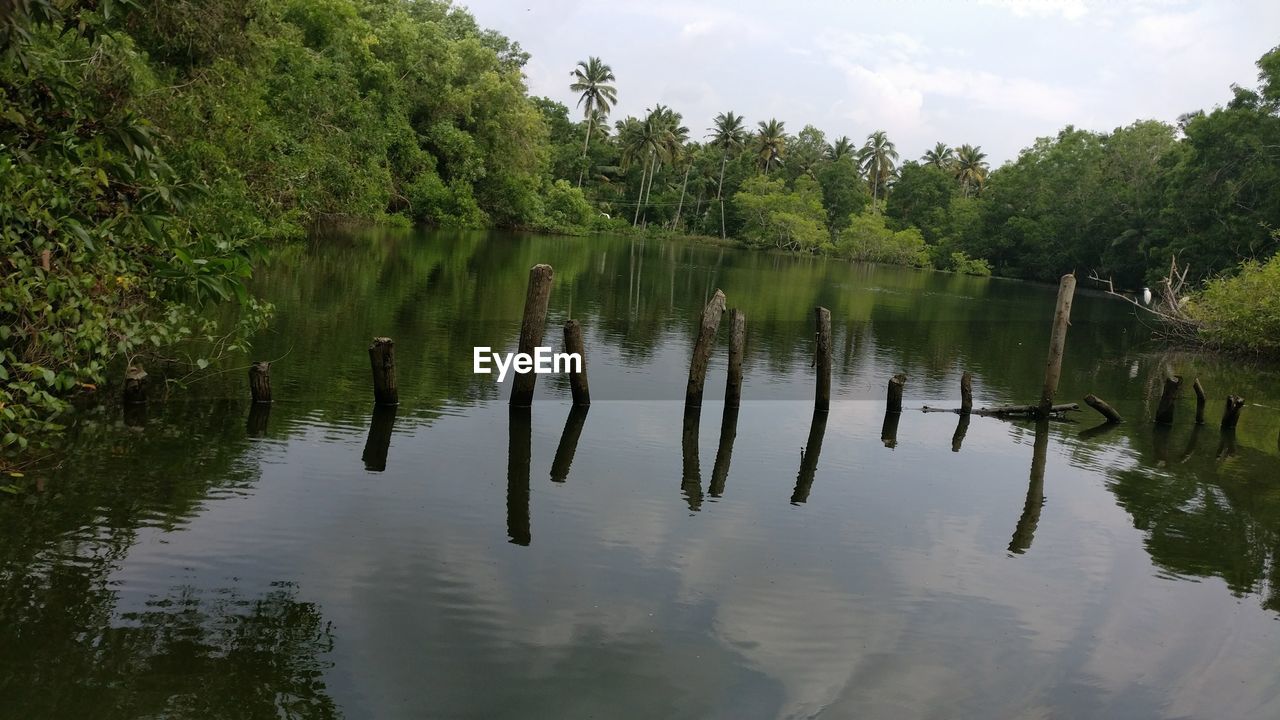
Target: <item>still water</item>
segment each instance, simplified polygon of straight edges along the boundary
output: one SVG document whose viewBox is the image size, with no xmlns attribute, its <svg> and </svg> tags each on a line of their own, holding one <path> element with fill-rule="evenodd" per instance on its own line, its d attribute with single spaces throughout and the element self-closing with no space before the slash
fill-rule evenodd
<svg viewBox="0 0 1280 720">
<path fill-rule="evenodd" d="M 961 373 L 972 371 L 978 405 L 1034 401 L 1039 393 L 1055 287 L 631 239 L 432 233 L 347 233 L 287 249 L 260 271 L 260 290 L 278 306 L 272 325 L 255 340 L 254 358 L 272 359 L 276 404 L 250 413 L 241 357 L 225 373 L 138 413 L 111 406 L 84 411 L 58 467 L 28 474 L 24 494 L 0 497 L 0 717 L 7 718 L 1050 718 L 1280 718 L 1280 372 L 1275 368 L 1163 353 L 1126 304 L 1078 292 L 1060 398 L 1102 395 L 1130 421 L 1098 432 L 1092 410 L 1050 425 L 919 411 L 923 405 L 955 407 Z M 542 375 L 531 414 L 508 413 L 510 383 L 472 374 L 472 347 L 514 350 L 529 266 L 554 265 L 549 340 L 569 316 L 584 322 L 593 406 L 571 414 L 565 379 Z M 684 423 L 681 402 L 697 315 L 717 287 L 748 317 L 744 402 L 738 414 L 723 414 L 726 326 L 711 365 L 700 423 Z M 1200 378 L 1210 393 L 1209 424 L 1197 428 L 1189 391 L 1171 431 L 1149 425 L 1165 370 Z M 395 412 L 373 412 L 366 345 L 374 334 L 396 338 L 402 403 Z M 832 411 L 813 418 L 813 306 L 831 308 L 835 339 Z M 908 373 L 905 413 L 886 423 L 883 390 L 894 372 Z M 1228 391 L 1247 398 L 1238 434 L 1224 438 L 1216 422 Z"/>
</svg>

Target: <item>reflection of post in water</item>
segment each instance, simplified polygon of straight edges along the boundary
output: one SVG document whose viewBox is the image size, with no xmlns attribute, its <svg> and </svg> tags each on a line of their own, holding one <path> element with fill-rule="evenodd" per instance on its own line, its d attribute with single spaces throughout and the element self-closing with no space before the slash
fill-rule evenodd
<svg viewBox="0 0 1280 720">
<path fill-rule="evenodd" d="M 827 421 L 827 412 L 815 411 L 812 418 L 810 430 L 805 448 L 802 452 L 801 463 L 796 485 L 791 500 L 792 504 L 802 503 L 807 501 L 814 479 L 820 454 Z"/>
<path fill-rule="evenodd" d="M 1216 457 L 1220 460 L 1226 459 L 1236 454 L 1237 444 L 1236 430 L 1233 428 L 1223 428 L 1221 431 L 1221 437 Z"/>
<path fill-rule="evenodd" d="M 1157 467 L 1166 467 L 1169 463 L 1171 452 L 1170 448 L 1171 444 L 1172 428 L 1167 425 L 1156 425 L 1153 429 L 1153 452 L 1155 461 Z"/>
<path fill-rule="evenodd" d="M 125 425 L 132 428 L 144 428 L 148 419 L 148 407 L 146 403 L 125 403 L 123 406 L 123 420 Z"/>
<path fill-rule="evenodd" d="M 550 476 L 553 482 L 564 482 L 567 478 L 590 406 L 586 405 L 573 405 L 570 410 L 552 464 Z"/>
<path fill-rule="evenodd" d="M 723 493 L 725 487 L 730 466 L 734 442 L 736 438 L 736 428 L 739 412 L 739 408 L 726 405 L 722 418 L 718 446 L 712 473 L 712 477 L 709 490 L 712 497 L 720 497 Z"/>
<path fill-rule="evenodd" d="M 530 501 L 531 429 L 531 407 L 511 406 L 509 413 L 509 439 L 507 505 L 507 528 L 510 543 L 527 546 L 531 543 L 530 516 L 529 506 Z"/>
<path fill-rule="evenodd" d="M 377 405 L 373 411 L 368 435 L 362 458 L 366 470 L 382 472 L 386 469 L 388 451 L 398 406 L 394 405 Z"/>
<path fill-rule="evenodd" d="M 270 413 L 272 405 L 269 403 L 251 402 L 246 425 L 246 437 L 255 438 L 265 437 L 267 430 Z"/>
<path fill-rule="evenodd" d="M 1202 424 L 1193 425 L 1191 433 L 1188 440 L 1187 445 L 1180 462 L 1185 463 L 1193 456 L 1197 449 L 1202 428 Z"/>
<path fill-rule="evenodd" d="M 952 439 L 951 448 L 953 452 L 960 452 L 961 448 L 969 427 L 971 416 L 967 413 L 960 413 L 958 424 Z"/>
<path fill-rule="evenodd" d="M 700 407 L 686 406 L 683 419 L 682 438 L 682 471 L 681 488 L 690 510 L 699 511 L 703 496 L 701 485 L 698 451 L 698 442 L 700 418 Z"/>
<path fill-rule="evenodd" d="M 882 441 L 885 447 L 891 449 L 896 448 L 898 427 L 901 416 L 901 412 L 889 411 L 886 412 L 882 426 Z"/>
<path fill-rule="evenodd" d="M 1008 548 L 1011 553 L 1022 554 L 1031 546 L 1044 502 L 1044 477 L 1046 465 L 1049 436 L 1047 420 L 1042 419 L 1037 422 L 1033 450 L 1033 457 L 1027 494 L 1023 510 Z"/>
</svg>

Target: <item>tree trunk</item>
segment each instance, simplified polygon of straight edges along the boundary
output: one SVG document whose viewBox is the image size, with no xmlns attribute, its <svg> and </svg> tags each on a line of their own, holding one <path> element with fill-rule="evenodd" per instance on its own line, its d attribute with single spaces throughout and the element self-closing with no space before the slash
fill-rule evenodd
<svg viewBox="0 0 1280 720">
<path fill-rule="evenodd" d="M 576 187 L 581 188 L 583 177 L 587 162 L 587 155 L 593 122 L 588 110 L 586 139 L 584 141 L 582 166 L 580 168 L 579 175 Z"/>
<path fill-rule="evenodd" d="M 251 396 L 254 403 L 272 403 L 272 396 L 270 374 L 270 362 L 258 361 L 251 365 L 248 372 Z"/>
<path fill-rule="evenodd" d="M 682 184 L 682 190 L 675 218 L 673 222 L 673 230 L 677 228 L 679 224 L 682 211 L 683 202 L 687 186 L 687 180 L 693 163 L 690 163 L 685 172 Z"/>
<path fill-rule="evenodd" d="M 1174 375 L 1165 379 L 1162 393 L 1155 418 L 1156 425 L 1172 425 L 1177 398 L 1179 394 L 1183 377 Z"/>
<path fill-rule="evenodd" d="M 1107 422 L 1113 424 L 1122 422 L 1122 418 L 1118 412 L 1110 405 L 1095 395 L 1091 394 L 1085 397 L 1085 403 L 1096 410 L 1106 418 Z"/>
<path fill-rule="evenodd" d="M 1241 410 L 1245 403 L 1243 398 L 1233 395 L 1229 395 L 1227 399 L 1224 414 L 1221 423 L 1221 430 L 1234 430 L 1237 426 Z"/>
<path fill-rule="evenodd" d="M 727 148 L 722 155 L 722 165 L 720 173 L 719 182 L 717 188 L 717 199 L 719 206 L 720 216 L 721 222 L 722 240 L 727 239 L 726 233 L 724 209 L 724 204 L 722 196 L 723 182 L 727 160 Z"/>
<path fill-rule="evenodd" d="M 1070 317 L 1076 283 L 1075 274 L 1068 274 L 1061 278 L 1049 349 L 1044 381 L 1040 403 L 1041 412 L 1047 415 L 1053 403 L 1060 379 L 1067 332 L 1070 325 Z"/>
<path fill-rule="evenodd" d="M 633 216 L 633 227 L 637 226 L 639 222 L 640 208 L 643 200 L 645 183 L 648 171 L 649 162 L 649 158 L 646 157 L 642 172 L 641 184 L 637 198 L 636 206 Z"/>
</svg>

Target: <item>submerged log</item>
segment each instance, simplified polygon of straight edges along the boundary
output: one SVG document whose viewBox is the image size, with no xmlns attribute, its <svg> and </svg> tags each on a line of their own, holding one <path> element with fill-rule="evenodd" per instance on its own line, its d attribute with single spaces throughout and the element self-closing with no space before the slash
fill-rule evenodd
<svg viewBox="0 0 1280 720">
<path fill-rule="evenodd" d="M 1038 415 L 1040 411 L 1039 405 L 1011 405 L 972 409 L 971 414 L 992 417 L 1014 417 Z M 1050 416 L 1060 416 L 1065 413 L 1079 411 L 1079 405 L 1074 403 L 1052 405 L 1049 410 Z M 927 413 L 937 413 L 942 412 L 949 413 L 964 414 L 961 408 L 936 408 L 925 406 L 921 411 Z"/>
<path fill-rule="evenodd" d="M 1237 426 L 1240 414 L 1245 402 L 1243 398 L 1235 395 L 1229 395 L 1227 398 L 1224 413 L 1221 422 L 1221 429 L 1226 430 L 1234 430 Z"/>
<path fill-rule="evenodd" d="M 590 395 L 587 371 L 587 362 L 581 324 L 578 320 L 571 320 L 566 321 L 563 329 L 566 353 L 575 354 L 581 359 L 581 366 L 579 370 L 570 362 L 569 380 L 574 406 L 590 406 Z"/>
<path fill-rule="evenodd" d="M 373 380 L 375 405 L 390 406 L 398 405 L 398 392 L 393 339 L 386 337 L 375 337 L 368 349 L 371 365 Z"/>
<path fill-rule="evenodd" d="M 248 369 L 248 375 L 252 401 L 256 403 L 272 403 L 272 393 L 270 375 L 270 363 L 265 361 L 253 362 Z"/>
<path fill-rule="evenodd" d="M 815 316 L 816 331 L 815 338 L 815 361 L 817 368 L 817 380 L 815 400 L 815 412 L 825 412 L 829 411 L 831 380 L 832 348 L 831 325 L 830 311 L 822 307 L 815 307 Z"/>
<path fill-rule="evenodd" d="M 1195 393 L 1197 402 L 1196 419 L 1197 425 L 1205 423 L 1206 394 L 1200 381 L 1197 377 L 1193 382 L 1193 389 Z"/>
<path fill-rule="evenodd" d="M 902 409 L 902 400 L 904 387 L 908 379 L 907 375 L 899 373 L 893 376 L 888 383 L 887 400 L 887 412 L 892 413 L 900 413 Z"/>
<path fill-rule="evenodd" d="M 1121 423 L 1123 420 L 1122 416 L 1111 406 L 1103 400 L 1092 394 L 1085 396 L 1085 403 L 1103 415 L 1109 423 Z"/>
<path fill-rule="evenodd" d="M 744 356 L 745 336 L 745 314 L 736 308 L 729 311 L 730 338 L 729 347 L 727 379 L 725 398 L 726 408 L 736 408 L 740 405 L 742 386 L 742 369 Z"/>
<path fill-rule="evenodd" d="M 127 368 L 123 389 L 123 401 L 127 404 L 141 404 L 147 401 L 146 393 L 148 376 L 144 369 L 139 365 L 132 365 Z"/>
<path fill-rule="evenodd" d="M 1070 316 L 1076 282 L 1075 274 L 1067 274 L 1061 278 L 1050 342 L 1044 382 L 1039 406 L 1041 416 L 1051 413 L 1061 374 L 1063 357 L 1067 333 L 1070 323 Z"/>
<path fill-rule="evenodd" d="M 711 300 L 707 303 L 702 314 L 697 338 L 693 349 L 686 392 L 686 405 L 693 407 L 700 407 L 702 402 L 706 371 L 714 346 L 716 333 L 725 309 L 725 295 L 721 290 L 717 289 Z"/>
<path fill-rule="evenodd" d="M 1165 379 L 1162 393 L 1155 417 L 1155 423 L 1170 426 L 1173 422 L 1177 399 L 1180 393 L 1182 379 L 1181 375 L 1171 375 Z"/>
<path fill-rule="evenodd" d="M 545 264 L 536 264 L 530 271 L 524 310 L 518 344 L 518 352 L 532 356 L 542 343 L 553 276 L 552 266 Z M 514 407 L 529 407 L 532 403 L 537 375 L 531 368 L 528 372 L 516 372 L 509 404 Z"/>
</svg>

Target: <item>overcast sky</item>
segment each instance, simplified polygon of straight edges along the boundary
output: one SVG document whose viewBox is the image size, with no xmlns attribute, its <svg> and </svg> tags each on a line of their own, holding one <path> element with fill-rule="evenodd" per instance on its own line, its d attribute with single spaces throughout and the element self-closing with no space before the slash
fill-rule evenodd
<svg viewBox="0 0 1280 720">
<path fill-rule="evenodd" d="M 873 130 L 885 129 L 905 158 L 917 157 L 936 141 L 981 144 L 994 165 L 1011 158 L 1038 136 L 1052 134 L 1066 124 L 1104 131 L 1142 119 L 1173 121 L 1182 113 L 1226 102 L 1230 84 L 1256 85 L 1256 58 L 1280 42 L 1280 3 L 1275 0 L 1135 0 L 1131 2 L 1097 2 L 1093 0 L 988 0 L 847 2 L 676 0 L 463 0 L 483 26 L 501 30 L 533 55 L 526 69 L 531 92 L 574 105 L 576 100 L 568 90 L 569 73 L 578 60 L 597 54 L 615 70 L 619 95 L 615 119 L 662 102 L 682 113 L 695 138 L 703 133 L 716 113 L 733 109 L 751 122 L 777 116 L 792 133 L 812 123 L 833 138 L 844 134 L 860 141 Z"/>
</svg>

